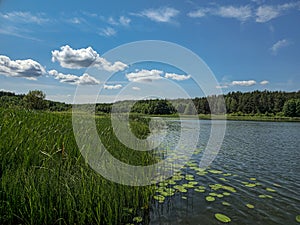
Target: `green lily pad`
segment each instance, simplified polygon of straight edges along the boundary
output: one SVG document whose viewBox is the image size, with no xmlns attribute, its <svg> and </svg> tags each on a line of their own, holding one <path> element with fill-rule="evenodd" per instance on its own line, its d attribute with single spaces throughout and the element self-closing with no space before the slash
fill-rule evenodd
<svg viewBox="0 0 300 225">
<path fill-rule="evenodd" d="M 225 190 L 235 193 L 236 191 L 233 187 L 227 186 L 222 186 L 222 189 Z"/>
<path fill-rule="evenodd" d="M 227 174 L 223 174 L 223 176 L 231 176 L 233 174 L 229 173 L 225 173 Z"/>
<path fill-rule="evenodd" d="M 186 174 L 185 179 L 189 181 L 193 181 L 194 180 L 194 176 L 192 175 L 187 175 Z"/>
<path fill-rule="evenodd" d="M 232 195 L 228 192 L 223 192 L 223 195 L 225 196 L 229 196 Z"/>
<path fill-rule="evenodd" d="M 267 191 L 271 192 L 275 192 L 277 191 L 271 188 L 266 188 Z"/>
<path fill-rule="evenodd" d="M 220 198 L 224 197 L 225 196 L 221 194 L 217 194 L 217 197 Z"/>
<path fill-rule="evenodd" d="M 253 209 L 254 207 L 254 205 L 250 204 L 246 204 L 246 205 L 249 209 Z"/>
<path fill-rule="evenodd" d="M 205 191 L 205 189 L 201 189 L 195 188 L 197 189 L 193 189 L 197 192 L 204 193 Z"/>
<path fill-rule="evenodd" d="M 296 219 L 296 221 L 300 223 L 300 215 L 297 215 L 295 219 Z"/>
<path fill-rule="evenodd" d="M 251 187 L 256 187 L 256 184 L 250 183 L 245 185 L 247 187 L 253 188 Z"/>
<path fill-rule="evenodd" d="M 231 222 L 231 219 L 227 216 L 223 214 L 217 213 L 216 212 L 215 217 L 216 219 L 220 221 L 220 222 L 227 223 Z"/>
<path fill-rule="evenodd" d="M 135 222 L 139 223 L 143 221 L 142 217 L 134 217 L 133 220 L 133 222 Z"/>
<path fill-rule="evenodd" d="M 165 197 L 161 195 L 156 195 L 153 197 L 156 201 L 157 200 L 161 202 L 162 200 L 162 203 L 165 199 Z"/>
<path fill-rule="evenodd" d="M 208 194 L 211 196 L 215 197 L 219 194 L 213 192 Z"/>
<path fill-rule="evenodd" d="M 215 198 L 211 196 L 207 196 L 206 199 L 206 201 L 211 202 L 215 201 Z"/>
<path fill-rule="evenodd" d="M 222 174 L 224 172 L 217 170 L 208 170 L 210 173 L 215 174 Z"/>
<path fill-rule="evenodd" d="M 225 182 L 229 182 L 228 181 L 226 178 L 222 177 L 223 178 L 218 178 L 221 180 Z"/>
<path fill-rule="evenodd" d="M 193 186 L 195 185 L 191 185 L 187 183 L 182 184 L 182 187 L 189 188 L 195 187 Z"/>
<path fill-rule="evenodd" d="M 227 202 L 223 201 L 222 204 L 222 205 L 226 206 L 230 206 L 231 204 Z"/>
<path fill-rule="evenodd" d="M 185 200 L 188 198 L 185 196 L 180 197 Z"/>
<path fill-rule="evenodd" d="M 184 193 L 188 192 L 187 191 L 185 188 L 181 188 L 177 190 L 179 190 L 179 192 Z"/>
<path fill-rule="evenodd" d="M 256 181 L 256 178 L 250 178 L 251 181 Z"/>
</svg>

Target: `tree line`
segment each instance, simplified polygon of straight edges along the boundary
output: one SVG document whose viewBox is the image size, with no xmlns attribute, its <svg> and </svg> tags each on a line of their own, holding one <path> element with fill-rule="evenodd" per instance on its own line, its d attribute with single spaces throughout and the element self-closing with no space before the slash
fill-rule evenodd
<svg viewBox="0 0 300 225">
<path fill-rule="evenodd" d="M 186 114 L 219 114 L 226 113 L 236 115 L 274 115 L 294 117 L 300 117 L 300 91 L 296 92 L 270 91 L 264 90 L 266 91 L 257 91 L 242 93 L 244 92 L 230 92 L 227 94 L 220 96 L 214 95 L 206 97 L 197 97 L 193 99 L 176 99 L 174 100 L 158 99 L 134 101 L 125 101 L 112 104 L 96 104 L 96 112 L 101 113 L 110 113 L 112 106 L 120 112 L 127 112 L 129 107 L 132 112 L 146 114 L 173 114 L 177 113 Z"/>
<path fill-rule="evenodd" d="M 0 108 L 23 108 L 37 110 L 61 111 L 66 111 L 73 107 L 69 104 L 49 100 L 45 100 L 46 96 L 42 91 L 38 90 L 31 90 L 33 91 L 29 91 L 26 95 L 24 94 L 16 94 L 11 92 L 1 91 L 0 92 Z"/>
<path fill-rule="evenodd" d="M 221 114 L 226 113 L 236 115 L 275 115 L 293 117 L 300 117 L 300 91 L 294 92 L 270 91 L 264 90 L 266 91 L 240 92 L 230 92 L 227 94 L 221 96 L 214 95 L 206 97 L 197 97 L 193 99 L 174 99 L 176 100 L 158 99 L 131 101 L 130 100 L 114 103 L 100 103 L 96 104 L 96 113 L 109 113 L 113 110 L 119 112 L 129 112 L 152 115 L 167 115 L 179 113 L 184 114 Z M 11 92 L 0 91 L 0 107 L 8 108 L 15 107 L 39 110 L 62 111 L 66 111 L 71 109 L 72 105 L 64 103 L 51 101 L 45 99 L 45 94 L 41 91 L 36 90 L 32 91 L 29 91 L 26 95 L 22 94 L 19 95 Z"/>
</svg>

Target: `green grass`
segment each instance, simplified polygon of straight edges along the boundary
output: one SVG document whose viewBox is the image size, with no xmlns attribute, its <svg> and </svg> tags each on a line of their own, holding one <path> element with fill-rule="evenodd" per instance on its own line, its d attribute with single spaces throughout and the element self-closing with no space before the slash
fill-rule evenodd
<svg viewBox="0 0 300 225">
<path fill-rule="evenodd" d="M 130 187 L 110 182 L 92 170 L 85 162 L 79 151 L 73 134 L 71 114 L 39 112 L 20 110 L 0 109 L 0 179 L 1 183 L 0 190 L 0 224 L 121 224 L 132 221 L 135 216 L 146 217 L 150 199 L 153 193 L 153 187 Z M 138 165 L 145 165 L 153 161 L 153 157 L 147 152 L 139 152 L 135 154 L 120 143 L 113 134 L 109 118 L 99 117 L 96 122 L 101 139 L 113 155 L 123 161 Z M 138 125 L 144 130 L 142 135 L 145 136 L 145 129 L 143 124 L 135 122 L 133 126 L 138 130 Z"/>
</svg>

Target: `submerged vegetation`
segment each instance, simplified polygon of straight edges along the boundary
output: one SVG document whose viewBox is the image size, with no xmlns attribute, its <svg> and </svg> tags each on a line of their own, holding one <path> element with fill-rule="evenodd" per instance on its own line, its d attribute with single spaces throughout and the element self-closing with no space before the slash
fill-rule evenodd
<svg viewBox="0 0 300 225">
<path fill-rule="evenodd" d="M 56 114 L 48 112 L 42 112 L 6 109 L 0 109 L 0 178 L 1 182 L 0 191 L 0 224 L 118 224 L 136 221 L 147 218 L 150 197 L 153 192 L 153 187 L 132 187 L 116 184 L 105 179 L 91 169 L 84 161 L 76 144 L 72 128 L 71 114 Z M 131 155 L 129 150 L 120 143 L 114 135 L 108 118 L 96 119 L 101 140 L 114 155 L 121 160 L 136 164 L 143 165 L 154 160 L 148 152 L 139 152 Z M 144 123 L 134 123 L 134 127 L 144 127 Z"/>
</svg>

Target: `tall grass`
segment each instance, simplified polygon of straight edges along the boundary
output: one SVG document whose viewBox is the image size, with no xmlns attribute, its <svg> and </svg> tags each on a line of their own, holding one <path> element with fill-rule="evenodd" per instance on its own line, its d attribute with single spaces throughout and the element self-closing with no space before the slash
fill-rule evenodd
<svg viewBox="0 0 300 225">
<path fill-rule="evenodd" d="M 129 187 L 110 182 L 95 172 L 86 164 L 77 147 L 72 128 L 72 119 L 70 114 L 58 114 L 20 110 L 0 109 L 0 179 L 1 183 L 0 190 L 0 224 L 120 224 L 132 221 L 134 215 L 146 213 L 140 208 L 147 209 L 153 191 L 153 187 Z M 146 164 L 154 160 L 148 152 L 138 152 L 138 154 L 128 154 L 128 149 L 119 142 L 114 135 L 108 118 L 98 118 L 96 121 L 102 141 L 113 155 L 124 161 L 139 165 Z M 138 123 L 134 126 L 143 126 Z"/>
</svg>

